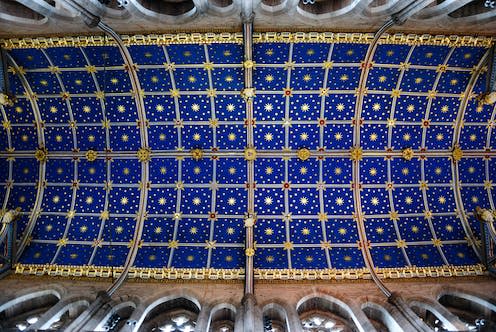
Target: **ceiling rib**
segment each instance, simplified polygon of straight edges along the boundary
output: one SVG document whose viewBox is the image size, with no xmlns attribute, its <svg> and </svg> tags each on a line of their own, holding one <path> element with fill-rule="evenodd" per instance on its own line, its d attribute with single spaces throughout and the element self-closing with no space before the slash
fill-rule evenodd
<svg viewBox="0 0 496 332">
<path fill-rule="evenodd" d="M 141 163 L 140 197 L 135 230 L 128 255 L 123 270 L 118 278 L 111 287 L 107 288 L 107 292 L 110 296 L 120 287 L 127 277 L 129 270 L 134 263 L 141 242 L 141 238 L 146 217 L 146 213 L 149 185 L 149 162 L 151 158 L 151 152 L 149 148 L 147 128 L 147 122 L 142 90 L 137 73 L 137 67 L 133 62 L 132 58 L 127 48 L 118 34 L 105 24 L 101 22 L 97 26 L 114 39 L 125 62 L 124 65 L 129 74 L 133 91 L 133 95 L 136 106 L 138 118 L 138 126 L 140 130 L 141 149 L 138 152 L 138 158 Z"/>
<path fill-rule="evenodd" d="M 247 92 L 253 89 L 253 16 L 251 15 L 248 17 L 244 17 L 243 30 L 244 64 L 244 91 Z M 253 223 L 245 223 L 245 294 L 254 294 L 254 236 Z M 255 201 L 254 197 L 255 181 L 255 173 L 254 160 L 247 160 L 247 183 L 248 188 L 247 207 L 247 214 L 246 219 L 253 218 L 255 211 Z M 248 97 L 245 93 L 245 107 L 247 123 L 247 144 L 248 148 L 254 148 L 253 127 L 253 97 Z"/>
<path fill-rule="evenodd" d="M 464 230 L 467 236 L 467 240 L 474 250 L 479 259 L 481 259 L 479 248 L 477 241 L 469 223 L 467 214 L 464 207 L 461 192 L 459 170 L 459 162 L 454 158 L 450 158 L 452 170 L 453 187 L 454 197 L 455 195 L 456 210 L 458 213 L 458 217 L 461 221 Z M 490 48 L 483 56 L 477 65 L 476 68 L 472 74 L 463 94 L 463 98 L 460 104 L 454 127 L 454 130 L 452 148 L 459 147 L 461 131 L 464 123 L 465 110 L 470 99 L 474 98 L 472 90 L 479 76 L 483 71 L 490 53 Z M 491 199 L 491 194 L 489 190 L 488 194 Z M 480 153 L 475 153 L 480 157 Z"/>
<path fill-rule="evenodd" d="M 35 226 L 37 220 L 40 214 L 40 209 L 43 198 L 44 190 L 44 186 L 46 182 L 46 157 L 45 160 L 39 160 L 39 173 L 37 185 L 37 191 L 35 201 L 25 230 L 17 248 L 15 263 L 19 260 L 23 252 L 30 241 L 32 232 Z M 7 54 L 8 60 L 11 64 L 16 74 L 20 80 L 31 105 L 33 112 L 37 134 L 38 144 L 40 151 L 44 151 L 45 143 L 45 139 L 42 119 L 37 102 L 37 98 L 25 76 L 23 71 L 9 54 Z"/>
<path fill-rule="evenodd" d="M 352 187 L 355 210 L 354 215 L 357 222 L 357 226 L 360 242 L 360 248 L 366 266 L 370 272 L 372 278 L 378 287 L 387 297 L 391 296 L 391 291 L 384 285 L 375 272 L 373 261 L 369 249 L 369 244 L 365 229 L 363 212 L 361 208 L 360 167 L 360 160 L 364 155 L 354 158 L 352 155 Z M 380 38 L 384 32 L 394 24 L 393 20 L 389 19 L 378 31 L 375 35 L 373 40 L 369 46 L 364 60 L 361 64 L 361 72 L 359 84 L 357 90 L 357 95 L 354 116 L 353 130 L 354 132 L 353 143 L 354 145 L 352 149 L 362 154 L 362 150 L 360 146 L 360 132 L 362 119 L 361 112 L 366 89 L 367 76 L 372 65 L 372 61 Z"/>
<path fill-rule="evenodd" d="M 108 185 L 111 181 L 111 162 L 105 157 L 106 175 L 106 179 L 105 194 L 103 210 L 101 213 L 100 218 L 101 221 L 98 235 L 94 244 L 94 248 L 87 265 L 92 265 L 98 249 L 103 241 L 103 237 L 104 225 L 107 219 L 105 217 L 108 212 L 110 192 Z M 101 90 L 100 84 L 97 78 L 96 73 L 90 70 L 90 74 L 96 87 L 96 91 L 97 95 L 104 96 L 104 91 Z M 102 118 L 103 123 L 107 123 L 108 120 L 106 114 L 106 107 L 104 97 L 98 98 L 100 103 Z M 110 132 L 108 126 L 103 126 L 105 133 L 105 145 L 106 151 L 110 151 L 111 148 L 110 143 Z M 88 67 L 86 68 L 92 68 L 92 64 L 89 59 L 84 49 L 81 47 L 79 48 Z M 80 158 L 84 158 L 86 155 L 81 155 Z M 103 85 L 105 88 L 105 77 L 104 79 Z M 103 69 L 105 70 L 105 65 Z"/>
</svg>

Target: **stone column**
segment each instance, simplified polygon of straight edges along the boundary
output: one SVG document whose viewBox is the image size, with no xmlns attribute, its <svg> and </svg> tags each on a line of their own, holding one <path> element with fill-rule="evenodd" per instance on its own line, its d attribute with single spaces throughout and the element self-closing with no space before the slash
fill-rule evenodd
<svg viewBox="0 0 496 332">
<path fill-rule="evenodd" d="M 210 315 L 212 307 L 212 306 L 207 304 L 207 305 L 202 306 L 201 310 L 198 316 L 195 329 L 195 332 L 207 332 L 210 324 Z"/>
</svg>

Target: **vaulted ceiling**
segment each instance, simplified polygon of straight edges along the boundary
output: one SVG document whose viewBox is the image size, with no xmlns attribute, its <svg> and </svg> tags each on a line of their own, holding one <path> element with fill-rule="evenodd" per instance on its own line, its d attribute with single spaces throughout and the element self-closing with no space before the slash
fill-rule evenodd
<svg viewBox="0 0 496 332">
<path fill-rule="evenodd" d="M 138 254 L 134 263 L 135 268 L 182 268 L 243 269 L 245 260 L 243 220 L 252 201 L 257 216 L 255 266 L 261 278 L 270 269 L 333 269 L 350 272 L 365 271 L 364 251 L 376 268 L 389 268 L 388 273 L 412 271 L 419 267 L 433 267 L 433 271 L 480 270 L 470 237 L 479 235 L 479 227 L 471 213 L 477 205 L 494 209 L 494 129 L 496 107 L 479 105 L 475 96 L 485 90 L 486 78 L 482 62 L 491 40 L 457 41 L 424 36 L 423 40 L 390 36 L 382 39 L 369 66 L 363 66 L 371 36 L 358 34 L 317 40 L 309 35 L 283 35 L 255 34 L 253 79 L 255 90 L 253 114 L 248 116 L 241 91 L 244 87 L 243 46 L 237 33 L 216 42 L 156 42 L 141 44 L 136 36 L 127 38 L 128 49 L 137 68 L 141 91 L 136 91 L 118 48 L 107 42 L 82 45 L 72 41 L 36 48 L 34 44 L 3 44 L 11 49 L 10 85 L 18 99 L 13 107 L 0 107 L 4 121 L 0 141 L 1 178 L 7 190 L 0 192 L 4 208 L 22 207 L 23 216 L 18 226 L 19 238 L 30 237 L 20 260 L 21 272 L 37 266 L 124 266 L 136 229 L 136 216 L 146 211 Z M 256 150 L 253 175 L 248 174 L 245 150 L 251 138 Z M 144 97 L 145 114 L 138 114 L 134 98 L 137 93 Z M 192 151 L 202 151 L 201 158 L 193 158 Z"/>
</svg>

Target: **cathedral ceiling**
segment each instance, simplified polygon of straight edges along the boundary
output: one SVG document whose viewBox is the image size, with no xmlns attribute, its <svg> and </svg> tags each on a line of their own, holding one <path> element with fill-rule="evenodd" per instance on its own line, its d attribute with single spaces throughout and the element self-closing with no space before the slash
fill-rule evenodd
<svg viewBox="0 0 496 332">
<path fill-rule="evenodd" d="M 0 139 L 2 180 L 6 188 L 0 195 L 5 208 L 22 207 L 23 216 L 18 226 L 19 238 L 27 237 L 27 245 L 20 259 L 19 271 L 65 266 L 123 267 L 136 232 L 141 232 L 139 249 L 133 265 L 137 268 L 224 269 L 240 272 L 245 262 L 243 219 L 251 203 L 256 214 L 254 263 L 259 277 L 271 269 L 278 271 L 301 270 L 365 271 L 365 258 L 384 271 L 412 271 L 425 266 L 436 270 L 477 269 L 478 260 L 469 237 L 479 235 L 479 227 L 471 213 L 477 205 L 494 209 L 493 183 L 495 174 L 493 129 L 496 107 L 479 106 L 475 96 L 485 90 L 486 76 L 481 64 L 489 45 L 488 40 L 453 42 L 432 37 L 414 43 L 405 38 L 383 38 L 368 65 L 364 63 L 371 35 L 345 35 L 313 42 L 309 35 L 256 34 L 254 48 L 254 114 L 247 114 L 243 91 L 243 48 L 239 35 L 229 34 L 212 42 L 194 42 L 191 37 L 180 42 L 139 43 L 139 36 L 125 39 L 141 84 L 138 92 L 118 48 L 102 39 L 85 44 L 67 40 L 50 45 L 10 44 L 11 65 L 9 79 L 17 100 L 13 107 L 0 107 L 4 122 Z M 256 151 L 253 174 L 249 171 L 246 150 L 251 140 Z M 145 112 L 137 112 L 136 95 L 143 96 Z M 135 229 L 140 215 L 144 219 L 143 230 Z"/>
</svg>

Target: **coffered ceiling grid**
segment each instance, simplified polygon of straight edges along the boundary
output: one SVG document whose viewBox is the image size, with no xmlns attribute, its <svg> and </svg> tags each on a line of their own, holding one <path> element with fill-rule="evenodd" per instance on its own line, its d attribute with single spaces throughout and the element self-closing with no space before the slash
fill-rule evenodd
<svg viewBox="0 0 496 332">
<path fill-rule="evenodd" d="M 47 118 L 39 130 L 48 130 L 47 150 L 49 171 L 39 220 L 23 264 L 40 264 L 47 257 L 35 255 L 44 247 L 51 263 L 73 266 L 88 264 L 145 269 L 236 269 L 243 266 L 243 217 L 253 203 L 257 214 L 255 263 L 259 277 L 301 269 L 366 272 L 365 266 L 395 269 L 476 264 L 466 247 L 465 231 L 455 215 L 466 201 L 463 191 L 484 186 L 477 178 L 471 178 L 456 191 L 458 169 L 451 143 L 443 143 L 464 116 L 457 113 L 464 101 L 460 94 L 464 91 L 469 105 L 474 102 L 469 80 L 473 65 L 482 60 L 483 47 L 457 46 L 381 42 L 365 57 L 371 44 L 360 40 L 350 43 L 294 42 L 282 39 L 255 43 L 254 68 L 255 95 L 252 109 L 242 98 L 242 47 L 237 43 L 202 44 L 128 45 L 130 54 L 124 67 L 114 55 L 124 52 L 112 46 L 43 49 L 47 60 L 30 66 L 35 49 L 13 50 L 11 54 L 23 64 Z M 494 119 L 494 110 L 487 121 L 473 121 L 464 127 L 480 129 L 486 149 Z M 462 161 L 492 156 L 495 152 L 465 145 Z M 68 210 L 56 208 L 55 196 L 62 187 L 70 187 Z M 5 158 L 16 157 L 14 164 L 33 155 L 29 148 L 2 153 Z M 486 193 L 490 196 L 491 160 L 482 161 Z M 256 161 L 245 160 L 247 145 L 256 147 Z M 68 131 L 71 145 L 57 141 L 57 132 Z M 60 165 L 70 165 L 69 176 L 57 178 Z M 24 120 L 11 123 L 12 131 L 27 127 Z M 60 105 L 61 115 L 50 115 L 52 105 Z M 472 141 L 468 136 L 461 131 L 460 142 Z M 407 148 L 411 148 L 412 160 L 404 159 Z M 5 116 L 9 118 L 16 109 L 5 108 Z M 77 88 L 87 80 L 94 87 Z M 444 174 L 452 162 L 456 169 Z M 23 183 L 14 181 L 13 192 Z M 307 149 L 311 156 L 307 160 L 302 151 Z M 18 102 L 28 101 L 21 94 Z M 491 206 L 493 197 L 484 199 Z"/>
</svg>

